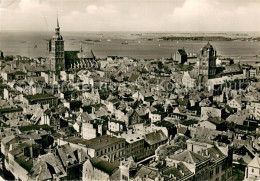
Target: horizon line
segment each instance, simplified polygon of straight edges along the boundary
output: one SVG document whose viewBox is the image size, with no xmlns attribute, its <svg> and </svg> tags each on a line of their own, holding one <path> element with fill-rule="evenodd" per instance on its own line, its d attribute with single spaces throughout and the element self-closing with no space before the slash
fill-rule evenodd
<svg viewBox="0 0 260 181">
<path fill-rule="evenodd" d="M 187 31 L 178 30 L 174 31 L 166 31 L 158 30 L 160 31 L 152 30 L 116 30 L 61 30 L 61 32 L 94 32 L 98 33 L 103 32 L 138 32 L 151 33 L 149 32 L 156 33 L 241 33 L 245 32 L 250 33 L 260 33 L 260 30 L 252 30 L 244 31 L 246 30 L 236 31 L 238 30 L 230 31 L 226 31 L 222 30 L 218 31 L 201 31 L 197 30 Z M 7 30 L 0 30 L 0 32 L 53 32 L 56 30 L 18 30 L 13 30 L 9 29 Z"/>
</svg>

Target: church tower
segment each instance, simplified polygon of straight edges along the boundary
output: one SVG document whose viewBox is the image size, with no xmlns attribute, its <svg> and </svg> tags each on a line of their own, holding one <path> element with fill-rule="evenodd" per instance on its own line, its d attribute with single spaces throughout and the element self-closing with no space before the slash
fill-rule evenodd
<svg viewBox="0 0 260 181">
<path fill-rule="evenodd" d="M 216 75 L 216 52 L 211 44 L 208 42 L 200 51 L 199 60 L 198 65 L 199 63 L 199 74 L 203 76 L 208 79 L 209 78 Z"/>
<path fill-rule="evenodd" d="M 57 26 L 55 29 L 55 35 L 51 38 L 53 39 L 49 40 L 49 44 L 48 48 L 51 61 L 51 69 L 55 71 L 60 71 L 65 70 L 65 63 L 64 46 L 64 42 L 63 38 L 60 34 L 60 30 L 58 18 L 57 19 Z"/>
</svg>

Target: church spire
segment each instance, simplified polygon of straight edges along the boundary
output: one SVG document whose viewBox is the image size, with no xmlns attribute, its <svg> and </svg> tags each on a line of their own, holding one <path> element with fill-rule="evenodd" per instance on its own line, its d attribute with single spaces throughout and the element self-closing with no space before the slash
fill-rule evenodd
<svg viewBox="0 0 260 181">
<path fill-rule="evenodd" d="M 59 21 L 57 16 L 57 26 L 59 29 Z"/>
<path fill-rule="evenodd" d="M 57 27 L 55 28 L 56 32 L 56 35 L 60 35 L 60 30 L 58 17 L 57 15 Z"/>
</svg>

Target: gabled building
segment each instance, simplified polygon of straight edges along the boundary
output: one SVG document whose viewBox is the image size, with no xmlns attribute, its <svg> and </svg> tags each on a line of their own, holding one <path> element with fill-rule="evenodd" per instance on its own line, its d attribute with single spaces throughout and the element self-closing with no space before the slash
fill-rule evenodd
<svg viewBox="0 0 260 181">
<path fill-rule="evenodd" d="M 195 75 L 191 72 L 185 71 L 182 78 L 182 83 L 185 87 L 190 88 L 194 88 L 196 87 L 197 79 L 196 80 Z"/>
<path fill-rule="evenodd" d="M 218 181 L 227 180 L 232 180 L 232 149 L 222 149 L 226 151 L 221 151 L 217 146 L 206 143 L 194 141 L 188 141 L 188 149 L 180 153 L 173 155 L 169 156 L 166 160 L 166 164 L 168 167 L 176 165 L 182 163 L 193 173 L 193 176 L 182 180 L 209 180 L 213 181 L 220 180 Z"/>
<path fill-rule="evenodd" d="M 228 100 L 228 105 L 232 108 L 237 109 L 235 110 L 241 111 L 243 107 L 243 105 L 241 99 L 237 98 L 235 98 L 233 99 L 229 101 Z"/>
<path fill-rule="evenodd" d="M 152 181 L 156 180 L 157 181 L 162 181 L 164 180 L 160 174 L 158 170 L 150 167 L 144 166 L 142 166 L 137 172 L 134 176 L 134 180 L 141 180 L 148 181 Z"/>
<path fill-rule="evenodd" d="M 128 125 L 132 125 L 142 123 L 146 122 L 145 121 L 142 117 L 138 112 L 139 111 L 134 110 L 134 111 L 130 113 L 129 117 L 129 121 Z"/>
<path fill-rule="evenodd" d="M 111 163 L 107 161 L 99 159 L 89 159 L 84 163 L 83 170 L 83 175 L 82 179 L 83 181 L 96 180 L 122 180 L 121 176 L 120 167 L 119 169 L 120 164 L 116 163 Z M 130 177 L 126 177 L 125 180 L 128 180 L 129 178 Z"/>
<path fill-rule="evenodd" d="M 68 144 L 66 144 L 57 148 L 56 152 L 57 152 L 58 157 L 59 157 L 67 175 L 66 179 L 69 180 L 80 180 L 82 177 L 82 169 L 84 162 L 90 157 L 81 149 L 76 149 L 72 147 Z"/>
<path fill-rule="evenodd" d="M 196 180 L 208 180 L 209 176 L 208 177 L 209 169 L 209 164 L 210 158 L 205 157 L 191 151 L 187 150 L 184 151 L 178 154 L 169 156 L 170 157 L 166 158 L 166 164 L 168 167 L 172 167 L 181 163 L 185 165 L 193 174 L 193 179 Z"/>
<path fill-rule="evenodd" d="M 222 118 L 224 110 L 222 108 L 210 107 L 201 107 L 201 120 L 207 120 L 209 118 L 215 117 Z"/>
<path fill-rule="evenodd" d="M 252 161 L 248 164 L 245 170 L 245 179 L 246 181 L 255 180 L 259 180 L 260 178 L 260 160 L 259 156 L 256 155 Z"/>
<path fill-rule="evenodd" d="M 145 157 L 150 156 L 155 154 L 155 151 L 159 146 L 167 143 L 168 139 L 165 134 L 164 134 L 162 130 L 158 130 L 157 132 L 157 130 L 154 132 L 152 132 L 145 135 L 144 138 L 145 142 L 144 147 Z"/>
<path fill-rule="evenodd" d="M 59 180 L 66 179 L 67 175 L 67 174 L 64 168 L 60 159 L 52 153 L 47 153 L 49 154 L 42 155 L 38 157 L 32 168 L 28 174 L 28 179 L 26 180 Z"/>
<path fill-rule="evenodd" d="M 199 122 L 199 126 L 204 128 L 208 128 L 214 130 L 216 130 L 225 131 L 227 127 L 226 124 L 226 122 L 220 118 L 216 117 L 212 117 L 210 118 L 209 118 L 206 120 Z"/>
<path fill-rule="evenodd" d="M 180 64 L 185 64 L 183 63 L 187 62 L 187 57 L 188 57 L 186 52 L 184 48 L 182 49 L 178 49 L 174 55 L 174 60 L 176 61 Z"/>
</svg>

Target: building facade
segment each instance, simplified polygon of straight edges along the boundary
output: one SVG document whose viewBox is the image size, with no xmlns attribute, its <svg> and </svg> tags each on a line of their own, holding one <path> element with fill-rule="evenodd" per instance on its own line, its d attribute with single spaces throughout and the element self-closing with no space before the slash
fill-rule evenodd
<svg viewBox="0 0 260 181">
<path fill-rule="evenodd" d="M 256 155 L 253 160 L 249 163 L 245 169 L 245 176 L 244 180 L 256 180 L 260 179 L 260 158 Z"/>
<path fill-rule="evenodd" d="M 210 180 L 215 181 L 232 180 L 232 167 L 233 153 L 233 149 L 227 146 L 225 147 L 219 147 L 219 146 L 205 140 L 187 140 L 187 150 L 194 153 L 191 154 L 197 154 L 202 158 L 200 162 L 196 164 L 195 173 L 195 180 Z M 203 167 L 204 172 L 200 173 L 200 171 Z"/>
<path fill-rule="evenodd" d="M 100 158 L 102 157 L 107 159 L 108 161 L 113 162 L 118 161 L 125 156 L 125 139 L 107 135 L 103 135 L 89 140 L 84 139 L 75 137 L 70 137 L 65 140 L 60 139 L 58 142 L 59 145 L 63 145 L 68 143 L 74 148 L 84 149 L 91 158 L 97 157 L 95 158 Z"/>
</svg>

